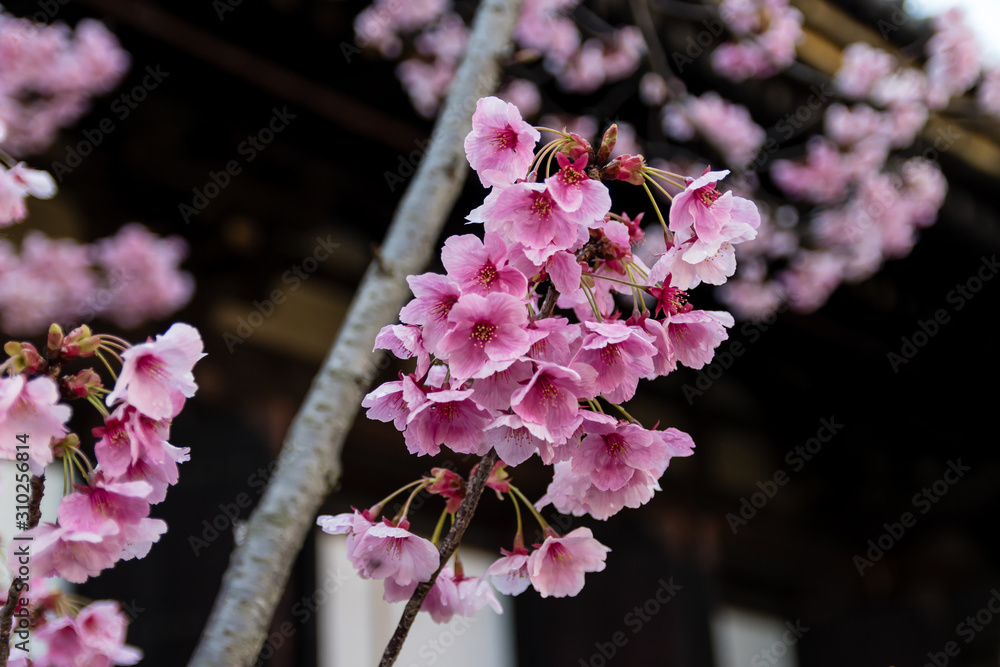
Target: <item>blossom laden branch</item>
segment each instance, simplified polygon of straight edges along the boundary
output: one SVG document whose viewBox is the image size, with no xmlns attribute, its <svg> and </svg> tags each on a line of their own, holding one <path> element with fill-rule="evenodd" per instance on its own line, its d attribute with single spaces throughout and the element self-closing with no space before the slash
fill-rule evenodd
<svg viewBox="0 0 1000 667">
<path fill-rule="evenodd" d="M 404 276 L 418 272 L 430 259 L 445 219 L 454 204 L 466 174 L 463 138 L 468 132 L 471 102 L 491 93 L 498 83 L 501 62 L 509 52 L 510 39 L 521 4 L 518 0 L 486 0 L 479 9 L 463 63 L 459 69 L 427 153 L 401 203 L 381 251 L 382 263 L 370 265 L 335 343 L 293 423 L 279 459 L 280 466 L 247 525 L 246 539 L 237 547 L 201 641 L 189 665 L 195 667 L 252 665 L 259 651 L 293 563 L 318 508 L 340 475 L 339 452 L 363 393 L 378 369 L 369 353 L 382 324 L 393 320 L 408 294 Z"/>
</svg>

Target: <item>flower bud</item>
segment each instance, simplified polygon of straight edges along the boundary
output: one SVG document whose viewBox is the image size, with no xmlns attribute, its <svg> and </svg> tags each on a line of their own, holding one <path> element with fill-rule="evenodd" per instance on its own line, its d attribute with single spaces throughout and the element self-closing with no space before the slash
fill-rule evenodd
<svg viewBox="0 0 1000 667">
<path fill-rule="evenodd" d="M 601 145 L 596 157 L 596 163 L 599 165 L 605 164 L 608 160 L 617 140 L 618 132 L 617 124 L 612 124 L 606 131 L 602 139 Z"/>
<path fill-rule="evenodd" d="M 101 344 L 100 338 L 93 334 L 88 325 L 82 325 L 69 333 L 63 340 L 62 350 L 63 356 L 69 359 L 79 357 L 85 357 L 94 354 Z"/>
<path fill-rule="evenodd" d="M 45 362 L 37 350 L 31 343 L 23 342 L 9 341 L 4 346 L 4 350 L 13 360 L 13 369 L 15 373 L 26 373 L 33 376 Z"/>
</svg>

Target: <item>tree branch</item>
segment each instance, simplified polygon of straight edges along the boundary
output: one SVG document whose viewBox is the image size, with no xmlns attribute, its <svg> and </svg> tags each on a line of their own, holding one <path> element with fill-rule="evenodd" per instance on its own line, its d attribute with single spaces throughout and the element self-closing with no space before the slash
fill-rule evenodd
<svg viewBox="0 0 1000 667">
<path fill-rule="evenodd" d="M 395 320 L 409 293 L 404 277 L 421 271 L 432 258 L 442 229 L 467 174 L 463 140 L 471 128 L 471 115 L 479 98 L 495 91 L 503 60 L 509 55 L 510 43 L 522 0 L 484 0 L 478 11 L 466 53 L 433 133 L 431 144 L 401 202 L 381 250 L 381 262 L 369 266 L 335 342 L 293 422 L 279 458 L 279 466 L 247 526 L 245 537 L 234 551 L 209 621 L 190 663 L 191 667 L 244 667 L 253 663 L 262 647 L 273 613 L 287 582 L 293 562 L 315 520 L 317 510 L 341 474 L 339 455 L 350 425 L 359 410 L 363 394 L 375 376 L 381 356 L 370 353 L 380 326 Z"/>
<path fill-rule="evenodd" d="M 493 448 L 479 462 L 475 476 L 470 481 L 466 495 L 455 515 L 455 523 L 439 547 L 440 565 L 428 581 L 419 584 L 405 607 L 396 629 L 387 645 L 380 663 L 379 667 L 391 667 L 395 662 L 402 648 L 403 644 L 424 600 L 441 572 L 459 545 L 465 532 L 469 525 L 484 491 L 490 474 L 499 457 Z"/>
</svg>

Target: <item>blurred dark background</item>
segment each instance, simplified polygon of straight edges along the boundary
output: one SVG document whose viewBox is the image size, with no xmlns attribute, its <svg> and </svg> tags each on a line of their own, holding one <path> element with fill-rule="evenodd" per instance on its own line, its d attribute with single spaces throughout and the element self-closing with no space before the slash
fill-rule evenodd
<svg viewBox="0 0 1000 667">
<path fill-rule="evenodd" d="M 962 647 L 953 665 L 997 664 L 1000 620 L 987 625 L 966 645 L 955 626 L 985 607 L 999 581 L 996 530 L 1000 468 L 995 423 L 998 369 L 995 341 L 1000 280 L 989 281 L 959 310 L 951 290 L 968 282 L 998 252 L 997 178 L 952 152 L 939 159 L 951 185 L 946 205 L 908 258 L 889 262 L 872 280 L 840 287 L 828 305 L 812 315 L 781 314 L 774 321 L 738 323 L 719 352 L 743 351 L 689 402 L 700 373 L 686 369 L 644 386 L 631 412 L 647 425 L 657 421 L 690 432 L 698 446 L 694 457 L 673 460 L 652 503 L 604 522 L 571 518 L 612 548 L 607 567 L 575 599 L 541 600 L 530 592 L 516 599 L 519 665 L 579 665 L 670 577 L 684 588 L 611 661 L 621 665 L 717 665 L 710 616 L 724 606 L 751 610 L 810 628 L 796 647 L 800 665 L 921 665 L 952 640 Z M 340 44 L 353 44 L 352 19 L 367 3 L 351 0 L 277 0 L 239 3 L 219 17 L 221 2 L 183 3 L 83 0 L 60 5 L 54 18 L 73 24 L 84 16 L 102 17 L 132 55 L 131 72 L 118 91 L 96 100 L 90 112 L 52 148 L 28 162 L 49 169 L 106 117 L 116 129 L 60 183 L 60 195 L 50 202 L 32 201 L 28 226 L 87 240 L 112 233 L 125 222 L 140 221 L 161 235 L 181 235 L 192 247 L 185 268 L 197 277 L 196 298 L 178 317 L 202 330 L 208 355 L 195 370 L 201 389 L 174 424 L 172 443 L 192 448 L 179 483 L 155 512 L 171 529 L 146 559 L 121 564 L 84 587 L 86 596 L 119 598 L 135 611 L 128 641 L 146 651 L 145 666 L 184 664 L 210 611 L 233 542 L 228 529 L 195 554 L 190 539 L 242 491 L 256 501 L 272 459 L 404 190 L 386 183 L 429 134 L 431 124 L 415 115 L 388 62 L 362 54 L 345 61 Z M 433 462 L 411 458 L 393 427 L 360 417 L 345 447 L 343 479 L 323 511 L 336 513 L 368 504 L 427 470 Z M 566 95 L 543 87 L 547 108 L 626 119 L 644 128 L 649 113 L 636 99 L 638 75 L 620 85 L 619 101 Z M 704 80 L 765 117 L 777 117 L 804 86 L 782 77 L 736 88 Z M 505 507 L 487 497 L 467 539 L 492 551 L 509 544 L 514 522 Z M 315 628 L 309 625 L 278 651 L 270 665 L 315 665 Z M 180 209 L 234 158 L 244 170 L 188 221 Z M 169 73 L 125 119 L 110 108 L 118 96 L 140 84 L 148 66 Z M 294 291 L 281 276 L 314 252 L 319 237 L 340 246 Z M 941 308 L 951 317 L 908 361 L 894 369 L 889 360 Z M 277 108 L 295 117 L 248 163 L 240 143 L 266 126 Z M 916 521 L 859 575 L 855 557 L 867 552 L 908 511 Z M 315 590 L 311 541 L 300 556 L 285 602 Z M 289 297 L 244 340 L 237 327 L 277 287 Z M 445 234 L 463 231 L 463 217 L 485 194 L 474 178 L 467 182 Z M 531 497 L 541 496 L 548 480 L 537 460 L 515 474 Z M 842 426 L 801 464 L 794 451 L 816 437 L 825 420 Z M 878 3 L 842 3 L 845 21 L 870 26 Z M 617 206 L 642 211 L 643 201 L 623 185 L 613 192 Z M 663 28 L 664 42 L 682 41 L 691 27 L 680 21 Z M 5 2 L 8 12 L 31 16 L 46 3 Z M 913 497 L 936 483 L 947 491 L 928 504 Z M 969 468 L 954 484 L 940 484 L 951 464 Z M 763 488 L 773 494 L 753 515 L 746 507 Z M 128 335 L 134 340 L 166 329 L 165 321 Z M 699 307 L 714 307 L 710 290 L 695 293 Z M 925 26 L 915 23 L 896 39 L 918 38 Z M 469 17 L 474 5 L 458 1 L 457 11 Z M 391 378 L 402 366 L 391 365 L 381 379 Z M 290 618 L 286 603 L 275 622 Z M 844 26 L 810 26 L 835 33 Z"/>
</svg>

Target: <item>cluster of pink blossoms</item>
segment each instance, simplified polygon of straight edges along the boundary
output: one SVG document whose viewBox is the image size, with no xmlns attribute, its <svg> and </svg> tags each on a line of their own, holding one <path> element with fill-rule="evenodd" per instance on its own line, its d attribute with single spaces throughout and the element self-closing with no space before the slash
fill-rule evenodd
<svg viewBox="0 0 1000 667">
<path fill-rule="evenodd" d="M 10 342 L 4 347 L 9 356 L 0 369 L 0 458 L 17 461 L 19 472 L 40 477 L 54 460 L 62 459 L 68 492 L 61 498 L 55 523 L 43 523 L 21 533 L 19 537 L 31 539 L 31 581 L 10 588 L 19 598 L 18 607 L 29 609 L 34 637 L 45 639 L 45 654 L 33 656 L 35 664 L 58 665 L 135 664 L 142 654 L 123 645 L 126 621 L 114 602 L 96 602 L 74 614 L 62 595 L 47 591 L 44 580 L 54 576 L 78 584 L 121 561 L 144 557 L 167 529 L 164 521 L 149 517 L 151 506 L 164 500 L 168 487 L 178 481 L 178 464 L 188 460 L 188 450 L 168 443 L 171 421 L 197 389 L 191 369 L 204 354 L 201 336 L 191 325 L 177 323 L 157 338 L 134 346 L 112 335 L 93 334 L 86 324 L 65 335 L 59 325 L 51 325 L 43 356 L 31 342 Z M 104 425 L 93 430 L 95 467 L 81 449 L 81 438 L 67 428 L 72 400 L 84 400 L 103 415 Z M 110 371 L 109 357 L 122 363 L 113 387 L 107 390 L 94 367 L 67 374 L 66 366 L 85 357 L 98 357 Z M 11 573 L 19 573 L 16 547 L 20 542 L 12 542 L 8 558 Z M 72 485 L 76 469 L 83 477 L 82 484 Z"/>
<path fill-rule="evenodd" d="M 79 23 L 74 31 L 60 23 L 49 25 L 11 16 L 0 9 L 0 94 L 0 120 L 10 131 L 8 136 L 0 137 L 0 148 L 19 156 L 40 151 L 53 142 L 59 129 L 69 126 L 86 111 L 89 97 L 109 91 L 118 84 L 128 67 L 129 57 L 113 34 L 99 21 L 85 19 Z"/>
<path fill-rule="evenodd" d="M 531 586 L 544 597 L 576 595 L 584 585 L 584 573 L 603 570 L 607 551 L 585 527 L 560 536 L 537 512 L 550 502 L 560 512 L 606 519 L 627 507 L 636 508 L 650 501 L 671 458 L 693 453 L 693 439 L 675 428 L 645 428 L 621 406 L 636 394 L 639 380 L 667 375 L 681 364 L 696 369 L 709 362 L 734 320 L 728 313 L 693 309 L 686 291 L 703 282 L 721 285 L 735 270 L 734 245 L 753 238 L 761 220 L 753 203 L 715 187 L 728 172 L 708 172 L 695 179 L 654 169 L 639 154 L 611 157 L 617 129 L 612 125 L 596 150 L 581 135 L 528 125 L 515 106 L 494 97 L 479 100 L 465 144 L 467 159 L 490 194 L 467 220 L 484 225 L 484 238 L 470 234 L 449 237 L 441 253 L 446 273 L 409 276 L 414 299 L 400 311 L 401 324 L 384 327 L 375 344 L 402 359 L 415 359 L 415 370 L 370 392 L 362 403 L 371 418 L 395 424 L 413 455 L 438 455 L 443 445 L 455 453 L 483 456 L 494 450 L 499 458 L 486 485 L 532 512 L 544 535 L 544 542 L 526 547 L 520 517 L 512 547 L 480 577 L 466 576 L 460 564 L 442 569 L 422 607 L 437 621 L 470 614 L 487 604 L 501 611 L 487 579 L 502 593 L 517 594 Z M 404 600 L 442 566 L 436 545 L 440 531 L 429 541 L 408 531 L 407 504 L 395 517 L 378 517 L 393 495 L 372 508 L 317 520 L 328 533 L 348 535 L 347 554 L 361 577 L 384 580 L 386 601 Z M 611 180 L 663 189 L 662 182 L 680 188 L 662 225 L 665 249 L 650 267 L 632 252 L 642 240 L 641 218 L 611 212 Z M 508 470 L 535 456 L 554 469 L 547 495 L 533 505 L 512 482 Z M 432 475 L 400 489 L 441 495 L 447 502 L 443 515 L 455 512 L 465 494 L 466 482 L 452 471 L 435 468 Z M 557 137 L 536 151 L 541 128 Z M 556 314 L 558 309 L 574 312 L 576 321 Z"/>
<path fill-rule="evenodd" d="M 802 40 L 803 15 L 799 10 L 789 6 L 788 0 L 723 0 L 719 8 L 719 13 L 728 28 L 737 35 L 738 40 L 720 45 L 712 54 L 712 65 L 717 73 L 739 83 L 749 78 L 768 78 L 795 62 L 797 44 Z"/>
<path fill-rule="evenodd" d="M 452 10 L 450 0 L 422 0 L 418 2 L 397 2 L 393 0 L 377 0 L 355 18 L 356 43 L 362 47 L 373 45 L 385 58 L 398 58 L 403 52 L 404 38 L 412 36 L 415 54 L 400 63 L 396 73 L 409 94 L 414 107 L 422 115 L 432 118 L 449 88 L 468 39 L 469 29 L 461 17 Z M 557 77 L 560 87 L 569 92 L 592 93 L 603 85 L 625 79 L 637 69 L 646 50 L 640 30 L 632 25 L 609 29 L 608 34 L 585 40 L 571 15 L 582 0 L 529 0 L 524 3 L 514 37 L 520 47 L 519 60 L 540 60 L 548 72 Z M 507 82 L 500 93 L 500 97 L 516 104 L 528 115 L 533 115 L 540 106 L 540 95 L 534 82 L 515 78 Z"/>
<path fill-rule="evenodd" d="M 14 335 L 40 334 L 51 321 L 86 322 L 101 316 L 124 328 L 134 327 L 147 320 L 166 317 L 188 303 L 194 291 L 193 276 L 178 269 L 187 254 L 187 243 L 179 237 L 160 238 L 141 225 L 134 223 L 122 227 L 115 235 L 92 244 L 80 244 L 70 239 L 50 239 L 40 232 L 32 231 L 25 235 L 20 252 L 7 240 L 0 240 L 0 328 Z"/>
</svg>

